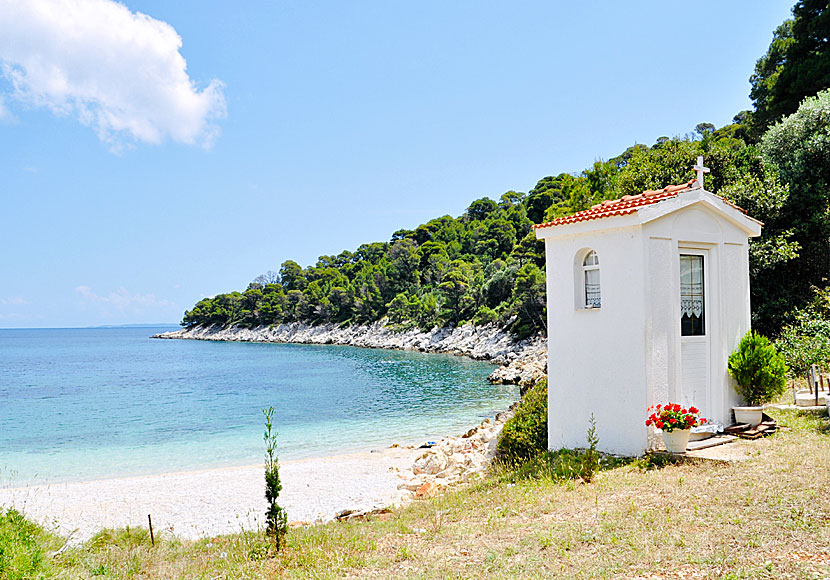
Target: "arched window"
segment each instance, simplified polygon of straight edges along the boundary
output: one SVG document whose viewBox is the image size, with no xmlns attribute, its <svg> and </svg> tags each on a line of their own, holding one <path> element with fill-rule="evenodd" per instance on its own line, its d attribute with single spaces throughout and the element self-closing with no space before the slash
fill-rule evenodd
<svg viewBox="0 0 830 580">
<path fill-rule="evenodd" d="M 599 261 L 597 253 L 592 249 L 584 259 L 582 268 L 583 272 L 584 288 L 584 304 L 585 308 L 601 308 L 601 293 L 600 278 Z"/>
</svg>

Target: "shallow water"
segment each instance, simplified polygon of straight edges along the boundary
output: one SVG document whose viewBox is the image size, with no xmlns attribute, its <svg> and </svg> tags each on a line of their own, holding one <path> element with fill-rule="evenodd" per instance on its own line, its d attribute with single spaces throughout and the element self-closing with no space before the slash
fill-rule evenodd
<svg viewBox="0 0 830 580">
<path fill-rule="evenodd" d="M 459 432 L 509 406 L 518 396 L 515 386 L 491 385 L 485 380 L 493 365 L 456 356 L 334 346 L 237 343 L 149 339 L 152 334 L 174 328 L 111 328 L 0 330 L 0 487 L 25 483 L 55 482 L 259 463 L 264 455 L 262 408 L 274 406 L 280 459 L 293 459 L 369 449 L 397 443 L 419 442 Z"/>
</svg>

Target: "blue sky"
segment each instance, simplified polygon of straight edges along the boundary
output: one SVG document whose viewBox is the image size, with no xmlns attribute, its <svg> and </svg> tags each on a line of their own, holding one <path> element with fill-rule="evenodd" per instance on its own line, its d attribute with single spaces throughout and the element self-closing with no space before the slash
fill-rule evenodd
<svg viewBox="0 0 830 580">
<path fill-rule="evenodd" d="M 661 135 L 683 135 L 701 121 L 723 126 L 739 111 L 750 108 L 748 79 L 757 59 L 767 50 L 774 28 L 789 16 L 793 0 L 672 2 L 341 2 L 228 2 L 130 0 L 120 5 L 107 0 L 0 0 L 0 327 L 53 327 L 177 321 L 201 297 L 244 288 L 251 279 L 291 258 L 304 265 L 366 242 L 388 240 L 392 232 L 444 214 L 459 215 L 474 198 L 531 189 L 542 176 L 578 171 L 637 142 L 651 144 Z"/>
</svg>

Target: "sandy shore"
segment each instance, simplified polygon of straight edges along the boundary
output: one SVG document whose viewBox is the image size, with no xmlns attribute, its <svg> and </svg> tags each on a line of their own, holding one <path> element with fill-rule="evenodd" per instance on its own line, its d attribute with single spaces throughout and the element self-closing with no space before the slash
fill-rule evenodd
<svg viewBox="0 0 830 580">
<path fill-rule="evenodd" d="M 0 489 L 0 506 L 14 506 L 31 518 L 75 542 L 87 539 L 103 527 L 146 526 L 148 513 L 152 515 L 154 530 L 166 530 L 184 538 L 192 539 L 262 527 L 265 507 L 263 465 L 256 465 L 157 475 Z M 278 501 L 287 511 L 290 521 L 312 522 L 330 520 L 343 509 L 366 510 L 397 504 L 401 501 L 398 471 L 411 467 L 420 450 L 411 448 L 392 448 L 372 452 L 281 462 L 280 471 L 283 488 Z"/>
</svg>

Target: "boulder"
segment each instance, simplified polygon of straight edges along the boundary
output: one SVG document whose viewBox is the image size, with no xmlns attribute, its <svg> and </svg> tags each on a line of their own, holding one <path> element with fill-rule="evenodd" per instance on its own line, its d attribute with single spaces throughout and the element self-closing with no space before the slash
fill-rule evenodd
<svg viewBox="0 0 830 580">
<path fill-rule="evenodd" d="M 491 460 L 495 457 L 497 452 L 498 438 L 494 438 L 490 440 L 487 446 L 485 457 L 487 460 Z"/>
<path fill-rule="evenodd" d="M 427 499 L 433 497 L 439 493 L 441 489 L 441 486 L 433 482 L 428 481 L 419 487 L 415 493 L 415 497 L 418 499 Z"/>
<path fill-rule="evenodd" d="M 417 474 L 428 474 L 433 475 L 447 468 L 448 462 L 447 456 L 442 451 L 433 451 L 423 455 L 418 459 L 416 461 L 413 468 L 413 472 Z"/>
<path fill-rule="evenodd" d="M 459 474 L 460 470 L 459 466 L 455 464 L 450 464 L 447 468 L 440 472 L 435 475 L 436 478 L 443 478 L 441 479 L 449 478 L 455 476 Z"/>
<path fill-rule="evenodd" d="M 404 481 L 398 484 L 397 489 L 404 490 L 412 492 L 416 492 L 423 484 L 423 483 L 417 480 L 410 480 L 408 481 Z"/>
</svg>

